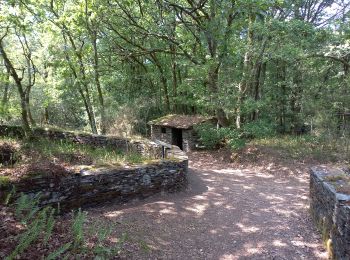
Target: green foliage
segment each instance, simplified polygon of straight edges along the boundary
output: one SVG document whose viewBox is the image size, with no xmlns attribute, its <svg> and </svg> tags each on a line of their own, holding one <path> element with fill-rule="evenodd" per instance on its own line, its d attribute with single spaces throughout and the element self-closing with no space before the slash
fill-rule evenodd
<svg viewBox="0 0 350 260">
<path fill-rule="evenodd" d="M 73 244 L 73 248 L 76 250 L 78 250 L 82 248 L 84 241 L 84 231 L 83 227 L 84 223 L 86 220 L 86 213 L 81 211 L 81 209 L 80 208 L 76 214 L 75 214 L 73 223 L 72 228 L 73 237 L 74 239 Z"/>
<path fill-rule="evenodd" d="M 102 222 L 96 222 L 87 229 L 85 229 L 87 214 L 79 209 L 73 216 L 71 228 L 68 231 L 67 236 L 71 236 L 72 241 L 64 244 L 54 251 L 49 253 L 44 259 L 59 259 L 73 256 L 87 252 L 86 241 L 92 237 L 96 237 L 97 241 L 92 248 L 88 248 L 93 252 L 95 259 L 109 259 L 119 254 L 122 247 L 126 239 L 126 234 L 122 234 L 118 241 L 112 245 L 108 242 L 114 230 L 112 225 Z M 50 207 L 39 208 L 38 206 L 40 195 L 32 197 L 22 194 L 17 200 L 15 204 L 15 211 L 17 219 L 22 222 L 26 230 L 16 238 L 18 241 L 16 248 L 6 258 L 7 260 L 16 259 L 32 246 L 37 243 L 43 246 L 47 246 L 50 242 L 51 237 L 54 235 L 54 228 L 56 224 L 55 215 L 55 210 Z"/>
<path fill-rule="evenodd" d="M 60 259 L 59 257 L 65 253 L 65 252 L 69 250 L 72 244 L 72 242 L 70 242 L 65 244 L 55 251 L 49 254 L 47 258 L 45 259 L 49 260 Z"/>
<path fill-rule="evenodd" d="M 39 138 L 41 139 L 30 140 L 24 144 L 23 148 L 31 151 L 35 151 L 39 152 L 42 157 L 47 158 L 53 158 L 58 157 L 69 161 L 72 156 L 76 155 L 85 156 L 91 159 L 93 164 L 98 165 L 110 164 L 119 165 L 125 163 L 141 163 L 148 159 L 135 152 L 129 151 L 128 153 L 124 153 L 120 150 L 115 149 L 111 147 L 95 147 L 90 145 L 86 145 L 74 143 L 70 141 L 64 140 L 57 141 L 49 140 L 45 138 Z"/>
<path fill-rule="evenodd" d="M 226 137 L 228 146 L 230 147 L 232 151 L 235 151 L 244 148 L 246 144 L 246 141 L 241 131 L 236 129 L 228 129 L 227 132 Z"/>
<path fill-rule="evenodd" d="M 26 228 L 25 232 L 19 235 L 18 239 L 18 243 L 16 247 L 6 259 L 13 259 L 20 255 L 32 245 L 35 242 L 42 238 L 45 244 L 52 234 L 53 227 L 55 223 L 53 217 L 55 210 L 50 207 L 45 208 L 40 210 L 38 206 L 38 201 L 40 197 L 40 193 L 33 198 L 23 194 L 17 199 L 15 212 L 17 218 L 24 224 Z"/>
<path fill-rule="evenodd" d="M 242 148 L 246 145 L 246 141 L 243 137 L 242 131 L 232 128 L 217 128 L 211 124 L 201 124 L 195 128 L 199 136 L 200 142 L 208 149 L 213 149 L 226 144 L 233 150 L 237 150 Z"/>
<path fill-rule="evenodd" d="M 257 138 L 271 137 L 276 135 L 276 128 L 274 125 L 274 123 L 266 120 L 256 120 L 258 121 L 253 121 L 248 123 L 244 125 L 243 132 L 246 137 Z"/>
<path fill-rule="evenodd" d="M 108 240 L 108 239 L 112 234 L 114 226 L 112 223 L 108 223 L 103 221 L 96 221 L 96 222 L 92 224 L 88 230 L 89 236 L 91 236 L 97 239 L 97 241 L 93 249 L 95 256 L 96 259 L 108 259 L 114 256 L 119 254 L 123 245 L 127 238 L 127 236 L 124 232 L 118 240 L 118 242 L 113 246 L 107 246 L 105 245 Z"/>
<path fill-rule="evenodd" d="M 10 184 L 10 180 L 9 176 L 2 176 L 1 174 L 0 179 L 0 189 L 6 190 Z"/>
<path fill-rule="evenodd" d="M 39 210 L 38 204 L 40 199 L 41 194 L 37 193 L 35 196 L 31 197 L 29 195 L 25 194 L 21 194 L 21 195 L 17 200 L 15 204 L 16 206 L 15 213 L 16 217 L 20 219 L 23 224 L 27 224 L 26 223 L 31 221 L 34 216 L 36 215 Z"/>
<path fill-rule="evenodd" d="M 220 110 L 232 126 L 237 122 L 237 128 L 245 129 L 243 135 L 254 137 L 272 136 L 276 124 L 280 133 L 297 133 L 306 122 L 321 131 L 332 131 L 329 125 L 334 123 L 334 114 L 350 112 L 348 88 L 350 82 L 349 63 L 349 6 L 339 1 L 316 1 L 311 6 L 306 0 L 296 1 L 272 1 L 268 0 L 250 1 L 210 1 L 206 4 L 195 7 L 182 0 L 173 5 L 163 1 L 120 1 L 116 3 L 107 0 L 87 1 L 40 1 L 3 1 L 0 12 L 0 20 L 4 25 L 1 29 L 3 52 L 8 54 L 9 61 L 20 76 L 26 96 L 31 100 L 27 105 L 36 124 L 45 125 L 55 125 L 66 128 L 105 132 L 121 135 L 128 135 L 132 132 L 148 135 L 147 120 L 169 113 L 198 114 L 216 114 Z M 10 74 L 6 65 L 0 68 L 0 109 L 0 123 L 20 123 L 23 110 L 15 79 Z M 202 141 L 208 149 L 218 146 L 225 138 L 235 147 L 243 146 L 241 137 L 224 137 L 220 131 L 209 129 L 207 135 L 202 131 Z M 340 12 L 329 12 L 329 7 Z"/>
<path fill-rule="evenodd" d="M 225 137 L 224 131 L 218 129 L 211 124 L 205 123 L 195 127 L 195 131 L 198 133 L 199 137 L 199 141 L 208 149 L 210 149 L 217 148 L 224 139 Z"/>
<path fill-rule="evenodd" d="M 336 136 L 322 135 L 318 135 L 308 134 L 310 135 L 292 136 L 280 136 L 268 137 L 260 139 L 255 139 L 250 142 L 255 145 L 259 145 L 263 146 L 267 148 L 271 147 L 275 150 L 281 150 L 281 158 L 290 158 L 298 160 L 302 160 L 309 159 L 316 160 L 322 162 L 330 162 L 341 161 L 348 162 L 350 157 L 350 144 L 345 142 L 344 142 L 343 138 Z"/>
</svg>

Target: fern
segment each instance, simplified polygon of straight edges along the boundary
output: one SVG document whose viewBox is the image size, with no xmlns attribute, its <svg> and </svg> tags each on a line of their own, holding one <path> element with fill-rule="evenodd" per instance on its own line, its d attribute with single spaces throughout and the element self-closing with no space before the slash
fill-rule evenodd
<svg viewBox="0 0 350 260">
<path fill-rule="evenodd" d="M 21 193 L 21 196 L 17 199 L 16 204 L 16 208 L 15 213 L 22 223 L 25 224 L 31 220 L 39 210 L 38 206 L 41 195 L 42 194 L 38 193 L 32 198 L 26 194 Z"/>
<path fill-rule="evenodd" d="M 44 239 L 44 245 L 47 245 L 48 241 L 52 234 L 55 223 L 54 215 L 55 211 L 54 209 L 50 208 L 49 207 L 49 211 L 46 223 L 46 227 Z"/>
<path fill-rule="evenodd" d="M 7 194 L 4 201 L 4 205 L 8 205 L 12 197 L 12 196 L 16 194 L 16 190 L 15 186 L 12 186 L 12 187 L 11 191 Z"/>
<path fill-rule="evenodd" d="M 77 249 L 83 244 L 84 236 L 84 232 L 83 227 L 86 217 L 86 213 L 82 212 L 80 208 L 75 216 L 72 227 L 72 230 L 74 238 L 74 242 L 73 246 L 76 250 Z"/>
<path fill-rule="evenodd" d="M 41 211 L 38 215 L 28 227 L 27 231 L 21 235 L 20 236 L 19 242 L 17 246 L 13 252 L 5 259 L 13 259 L 18 255 L 19 255 L 25 251 L 33 242 L 37 240 L 44 229 L 46 221 L 46 210 L 44 209 L 45 210 Z"/>
<path fill-rule="evenodd" d="M 71 247 L 72 243 L 73 242 L 70 242 L 65 244 L 57 250 L 51 253 L 50 254 L 46 259 L 47 260 L 52 260 L 56 259 L 64 253 Z"/>
<path fill-rule="evenodd" d="M 38 195 L 32 197 L 23 194 L 16 200 L 16 216 L 26 225 L 27 229 L 24 233 L 18 235 L 18 243 L 15 249 L 4 259 L 9 260 L 15 259 L 29 249 L 31 245 L 40 241 L 43 245 L 47 245 L 53 233 L 55 225 L 55 215 L 56 211 L 51 207 L 47 207 L 40 209 L 38 206 L 40 196 Z M 119 254 L 123 244 L 126 239 L 125 233 L 114 246 L 104 246 L 107 240 L 113 232 L 113 226 L 103 222 L 96 222 L 90 226 L 88 236 L 96 236 L 97 242 L 92 249 L 95 259 L 108 259 Z M 86 218 L 86 213 L 79 209 L 75 215 L 74 213 L 73 222 L 71 228 L 71 233 L 73 236 L 73 241 L 65 244 L 55 251 L 49 254 L 46 259 L 50 260 L 59 258 L 60 259 L 64 259 L 70 255 L 63 255 L 65 252 L 70 251 L 74 254 L 84 253 L 84 244 L 85 234 L 84 229 L 84 225 Z"/>
</svg>

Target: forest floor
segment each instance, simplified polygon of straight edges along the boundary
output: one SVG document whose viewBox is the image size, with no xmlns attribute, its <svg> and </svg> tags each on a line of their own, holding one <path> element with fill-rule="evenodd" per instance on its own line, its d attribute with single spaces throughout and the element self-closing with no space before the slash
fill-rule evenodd
<svg viewBox="0 0 350 260">
<path fill-rule="evenodd" d="M 248 147 L 241 155 L 245 154 L 245 159 L 236 158 L 236 163 L 229 163 L 231 155 L 225 150 L 206 152 L 196 152 L 189 154 L 190 162 L 189 181 L 188 190 L 179 193 L 157 196 L 122 206 L 108 205 L 88 210 L 88 220 L 92 222 L 103 219 L 113 224 L 117 223 L 116 236 L 126 232 L 127 236 L 122 256 L 128 259 L 313 259 L 326 259 L 327 255 L 321 242 L 320 235 L 315 228 L 308 212 L 308 198 L 309 188 L 308 169 L 314 162 L 302 162 L 289 159 L 280 159 L 276 149 L 269 150 L 265 147 Z"/>
<path fill-rule="evenodd" d="M 238 153 L 233 155 L 227 150 L 193 152 L 189 154 L 189 181 L 187 189 L 181 192 L 169 194 L 158 194 L 144 200 L 136 201 L 121 205 L 110 202 L 97 207 L 87 209 L 85 227 L 94 226 L 111 228 L 112 232 L 108 237 L 107 246 L 114 244 L 121 238 L 125 239 L 119 259 L 282 259 L 327 259 L 327 254 L 322 244 L 321 236 L 315 228 L 308 211 L 309 197 L 309 177 L 308 170 L 310 166 L 322 163 L 334 163 L 334 160 L 327 160 L 326 153 L 317 153 L 317 157 L 303 154 L 307 146 L 300 149 L 299 144 L 306 142 L 302 141 L 293 146 L 288 143 L 288 150 L 280 144 L 252 143 Z M 39 255 L 44 255 L 71 239 L 69 228 L 72 220 L 72 214 L 67 214 L 57 218 L 55 234 L 48 245 L 44 246 L 40 243 L 30 248 L 22 254 L 32 259 Z M 0 258 L 12 251 L 17 242 L 15 235 L 22 232 L 23 228 L 9 212 L 7 208 L 0 209 L 0 230 L 5 236 L 0 239 Z M 85 246 L 89 249 L 96 242 L 96 238 L 85 235 Z M 81 258 L 88 259 L 92 250 L 85 250 Z M 312 148 L 306 153 L 311 154 Z"/>
</svg>

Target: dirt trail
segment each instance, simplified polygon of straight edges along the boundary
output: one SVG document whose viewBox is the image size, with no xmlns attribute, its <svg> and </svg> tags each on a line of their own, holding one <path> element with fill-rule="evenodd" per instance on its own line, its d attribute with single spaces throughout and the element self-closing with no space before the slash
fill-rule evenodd
<svg viewBox="0 0 350 260">
<path fill-rule="evenodd" d="M 112 205 L 88 210 L 90 220 L 102 218 L 117 226 L 118 235 L 125 231 L 128 235 L 126 246 L 123 256 L 129 259 L 289 259 L 326 259 L 327 255 L 324 250 L 318 233 L 315 229 L 308 213 L 308 179 L 307 172 L 292 176 L 277 177 L 270 172 L 263 172 L 248 168 L 237 170 L 226 164 L 218 163 L 213 155 L 203 152 L 190 155 L 189 187 L 186 191 L 174 194 L 166 194 L 120 207 Z"/>
</svg>

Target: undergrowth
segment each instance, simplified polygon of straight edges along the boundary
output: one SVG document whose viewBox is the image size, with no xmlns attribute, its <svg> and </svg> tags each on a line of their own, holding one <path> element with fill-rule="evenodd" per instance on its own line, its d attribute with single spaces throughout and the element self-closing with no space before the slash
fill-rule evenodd
<svg viewBox="0 0 350 260">
<path fill-rule="evenodd" d="M 268 148 L 272 148 L 279 151 L 283 152 L 284 156 L 290 158 L 300 160 L 308 159 L 312 159 L 323 162 L 330 162 L 343 161 L 348 162 L 350 155 L 349 149 L 344 145 L 344 141 L 340 138 L 325 136 L 308 135 L 296 136 L 286 135 L 282 136 L 283 135 L 266 138 L 254 139 L 249 143 L 253 145 L 263 146 Z"/>
<path fill-rule="evenodd" d="M 21 147 L 20 152 L 27 155 L 27 158 L 37 156 L 41 157 L 32 159 L 39 159 L 60 160 L 71 162 L 73 157 L 77 162 L 81 158 L 89 161 L 93 164 L 98 165 L 102 164 L 121 165 L 127 163 L 136 164 L 149 160 L 139 154 L 134 152 L 129 151 L 127 154 L 122 151 L 111 147 L 96 147 L 89 145 L 78 144 L 70 141 L 60 140 L 50 140 L 45 138 L 41 138 L 28 141 L 24 141 L 5 137 L 0 137 L 0 143 L 9 143 L 18 147 Z"/>
<path fill-rule="evenodd" d="M 218 128 L 209 124 L 203 124 L 195 128 L 199 135 L 201 144 L 208 149 L 213 149 L 225 146 L 229 148 L 234 153 L 239 154 L 247 146 L 258 146 L 269 149 L 282 159 L 284 158 L 289 159 L 302 160 L 309 159 L 321 162 L 344 162 L 348 163 L 350 158 L 350 140 L 349 136 L 339 136 L 326 133 L 322 134 L 284 135 L 277 134 L 274 127 L 262 120 L 246 124 L 242 129 L 230 128 Z"/>
<path fill-rule="evenodd" d="M 83 258 L 85 257 L 97 259 L 108 259 L 119 254 L 122 247 L 125 241 L 126 235 L 122 234 L 118 241 L 112 243 L 110 239 L 113 231 L 113 226 L 100 224 L 91 225 L 86 228 L 87 216 L 85 212 L 79 210 L 74 213 L 70 225 L 67 229 L 65 236 L 65 240 L 56 248 L 48 247 L 51 241 L 56 235 L 56 210 L 51 207 L 39 208 L 38 203 L 40 197 L 40 193 L 34 197 L 22 194 L 15 204 L 14 210 L 16 218 L 24 227 L 24 231 L 16 236 L 17 245 L 5 259 L 7 260 L 18 259 L 26 255 L 26 252 L 34 250 L 39 247 L 47 247 L 51 249 L 42 259 L 52 260 L 53 259 L 70 259 L 75 256 L 79 255 Z"/>
</svg>

